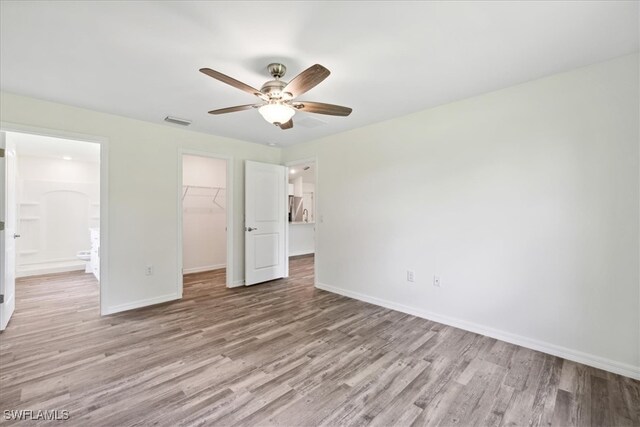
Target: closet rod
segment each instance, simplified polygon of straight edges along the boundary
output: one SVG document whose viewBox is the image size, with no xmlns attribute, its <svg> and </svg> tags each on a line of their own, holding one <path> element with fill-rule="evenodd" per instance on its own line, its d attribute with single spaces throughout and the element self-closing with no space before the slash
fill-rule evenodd
<svg viewBox="0 0 640 427">
<path fill-rule="evenodd" d="M 193 188 L 210 189 L 225 189 L 225 187 L 213 186 L 206 186 L 188 185 L 183 185 L 183 187 L 189 188 Z"/>
<path fill-rule="evenodd" d="M 183 202 L 190 188 L 211 189 L 216 191 L 215 195 L 213 197 L 213 203 L 219 207 L 224 210 L 225 208 L 217 202 L 217 197 L 218 197 L 221 190 L 225 190 L 227 188 L 223 187 L 217 187 L 201 186 L 183 185 L 184 189 L 184 191 L 182 196 L 182 200 Z M 211 196 L 205 195 L 195 195 L 193 196 L 204 197 L 209 197 Z"/>
</svg>

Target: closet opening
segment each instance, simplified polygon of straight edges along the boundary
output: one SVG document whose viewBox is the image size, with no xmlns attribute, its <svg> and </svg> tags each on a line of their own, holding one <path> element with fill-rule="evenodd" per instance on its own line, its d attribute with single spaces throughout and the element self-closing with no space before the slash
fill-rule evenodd
<svg viewBox="0 0 640 427">
<path fill-rule="evenodd" d="M 315 159 L 287 162 L 288 170 L 288 253 L 290 261 L 290 269 L 307 272 L 315 279 L 316 233 L 316 223 L 318 215 L 317 202 L 317 164 Z"/>
<path fill-rule="evenodd" d="M 181 265 L 183 292 L 211 292 L 218 288 L 234 286 L 231 279 L 232 237 L 230 222 L 231 217 L 230 208 L 229 184 L 230 178 L 229 159 L 206 154 L 182 153 L 181 160 L 181 177 L 182 184 L 180 189 L 181 241 Z"/>
<path fill-rule="evenodd" d="M 38 305 L 43 315 L 43 326 L 48 323 L 47 318 L 53 318 L 63 312 L 65 307 L 75 306 L 82 312 L 95 312 L 96 316 L 100 314 L 100 296 L 101 144 L 38 134 L 15 132 L 2 132 L 3 157 L 2 204 L 2 222 L 0 275 L 1 279 L 0 293 L 5 301 L 0 311 L 0 330 L 6 327 L 13 312 L 20 316 L 21 307 Z"/>
</svg>

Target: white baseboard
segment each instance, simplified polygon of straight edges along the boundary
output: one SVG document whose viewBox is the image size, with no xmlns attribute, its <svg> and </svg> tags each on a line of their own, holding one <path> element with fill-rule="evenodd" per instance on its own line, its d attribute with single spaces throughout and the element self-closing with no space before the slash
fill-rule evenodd
<svg viewBox="0 0 640 427">
<path fill-rule="evenodd" d="M 181 296 L 177 293 L 173 293 L 156 297 L 113 306 L 107 308 L 105 312 L 101 313 L 103 315 L 108 315 L 130 310 L 149 306 L 175 300 L 181 299 Z"/>
<path fill-rule="evenodd" d="M 77 271 L 84 271 L 86 262 L 82 261 L 79 263 L 74 263 L 61 265 L 59 266 L 51 265 L 39 267 L 33 267 L 26 269 L 16 270 L 16 278 L 26 277 L 49 274 L 66 272 Z"/>
<path fill-rule="evenodd" d="M 314 254 L 314 250 L 310 250 L 312 251 L 303 251 L 291 253 L 289 253 L 289 257 L 297 256 Z"/>
<path fill-rule="evenodd" d="M 184 268 L 183 270 L 183 274 L 188 274 L 204 272 L 216 270 L 224 268 L 226 268 L 226 264 L 216 264 L 218 265 L 213 265 L 198 267 L 188 268 Z"/>
<path fill-rule="evenodd" d="M 244 286 L 245 284 L 244 280 L 237 280 L 233 282 L 231 286 L 227 286 L 228 288 L 232 288 Z"/>
<path fill-rule="evenodd" d="M 2 314 L 0 317 L 0 331 L 4 331 L 8 325 L 11 316 L 15 310 L 15 292 L 8 297 L 6 301 L 3 302 L 4 306 Z"/>
<path fill-rule="evenodd" d="M 336 287 L 317 282 L 315 286 L 320 289 L 352 298 L 376 305 L 447 325 L 486 336 L 576 362 L 628 377 L 640 380 L 640 367 L 615 361 L 579 351 L 495 329 L 474 323 L 446 316 L 367 295 L 357 292 Z"/>
</svg>

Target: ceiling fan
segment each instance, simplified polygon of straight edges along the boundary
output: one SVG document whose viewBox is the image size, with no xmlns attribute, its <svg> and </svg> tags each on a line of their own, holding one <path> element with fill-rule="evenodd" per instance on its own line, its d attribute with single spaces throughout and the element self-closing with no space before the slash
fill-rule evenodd
<svg viewBox="0 0 640 427">
<path fill-rule="evenodd" d="M 331 104 L 302 101 L 295 101 L 294 99 L 310 90 L 324 80 L 331 72 L 320 64 L 313 65 L 288 82 L 280 80 L 286 74 L 286 67 L 279 63 L 268 64 L 268 70 L 274 79 L 263 84 L 260 90 L 254 88 L 219 72 L 208 68 L 201 68 L 200 72 L 220 81 L 258 97 L 262 99 L 263 103 L 236 106 L 209 111 L 210 114 L 217 115 L 256 108 L 265 120 L 285 130 L 293 127 L 292 118 L 297 110 L 313 113 L 337 116 L 347 116 L 352 112 L 351 108 Z"/>
</svg>

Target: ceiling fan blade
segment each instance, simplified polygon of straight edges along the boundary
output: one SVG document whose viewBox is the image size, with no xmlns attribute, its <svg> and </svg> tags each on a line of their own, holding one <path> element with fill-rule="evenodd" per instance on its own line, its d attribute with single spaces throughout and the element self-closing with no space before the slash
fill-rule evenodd
<svg viewBox="0 0 640 427">
<path fill-rule="evenodd" d="M 249 104 L 245 105 L 242 105 L 238 106 L 230 107 L 214 110 L 207 112 L 210 114 L 216 115 L 234 112 L 246 110 L 259 107 L 262 104 Z"/>
<path fill-rule="evenodd" d="M 307 112 L 327 115 L 340 116 L 348 116 L 352 112 L 352 108 L 336 105 L 323 103 L 313 102 L 300 101 L 293 104 L 294 108 Z"/>
<path fill-rule="evenodd" d="M 279 124 L 279 127 L 283 130 L 289 129 L 293 128 L 293 122 L 291 118 L 289 121 L 282 124 Z"/>
<path fill-rule="evenodd" d="M 211 69 L 207 68 L 203 68 L 199 70 L 199 71 L 211 77 L 241 90 L 259 97 L 264 100 L 268 100 L 268 97 L 260 92 L 260 91 L 248 85 L 230 77 L 226 75 Z"/>
<path fill-rule="evenodd" d="M 282 91 L 291 93 L 292 97 L 294 98 L 308 91 L 317 85 L 329 76 L 330 71 L 321 65 L 315 64 L 302 72 L 293 79 L 287 85 Z"/>
</svg>

